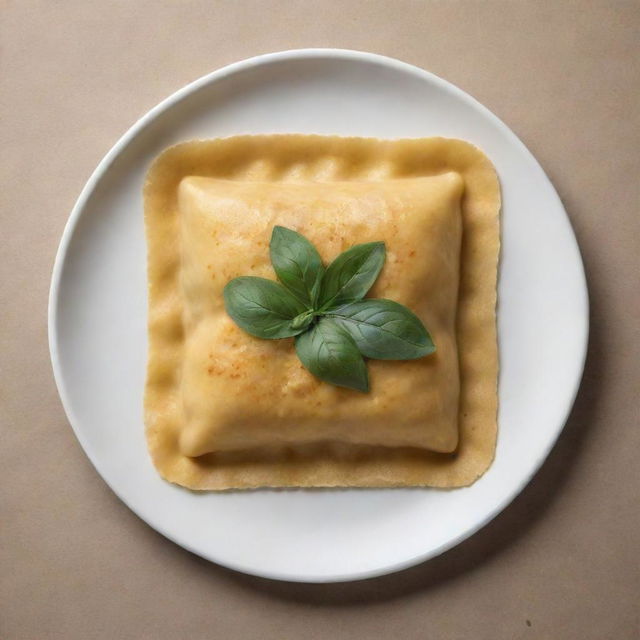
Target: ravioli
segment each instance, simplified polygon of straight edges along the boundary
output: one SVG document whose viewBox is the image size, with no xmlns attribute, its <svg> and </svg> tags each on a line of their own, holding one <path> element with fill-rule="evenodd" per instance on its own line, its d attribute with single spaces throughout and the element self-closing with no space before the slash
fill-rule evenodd
<svg viewBox="0 0 640 640">
<path fill-rule="evenodd" d="M 165 479 L 192 489 L 216 489 L 301 486 L 423 486 L 456 487 L 470 484 L 490 466 L 495 450 L 498 368 L 495 320 L 500 198 L 496 174 L 486 156 L 467 142 L 437 138 L 393 141 L 294 135 L 240 137 L 184 143 L 165 151 L 150 168 L 145 187 L 145 218 L 148 247 L 149 305 L 149 354 L 145 401 L 147 443 L 156 468 Z M 354 244 L 383 240 L 388 258 L 370 296 L 389 298 L 410 307 L 429 329 L 437 348 L 434 354 L 412 361 L 368 361 L 371 390 L 366 394 L 321 382 L 304 369 L 295 353 L 293 339 L 261 340 L 242 332 L 225 313 L 222 291 L 228 281 L 243 274 L 275 279 L 269 259 L 268 240 L 275 224 L 302 232 L 318 249 L 325 263 Z"/>
</svg>

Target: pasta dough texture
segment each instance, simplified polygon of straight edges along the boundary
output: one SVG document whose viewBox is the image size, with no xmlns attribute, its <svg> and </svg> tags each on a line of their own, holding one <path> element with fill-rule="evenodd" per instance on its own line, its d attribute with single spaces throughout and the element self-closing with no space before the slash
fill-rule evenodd
<svg viewBox="0 0 640 640">
<path fill-rule="evenodd" d="M 267 487 L 315 487 L 466 486 L 478 478 L 490 465 L 495 451 L 498 359 L 495 318 L 500 196 L 496 173 L 487 158 L 468 142 L 441 138 L 385 140 L 294 135 L 264 135 L 189 142 L 165 150 L 150 168 L 144 190 L 149 282 L 149 355 L 145 399 L 146 436 L 155 466 L 165 479 L 194 490 Z M 299 231 L 316 246 L 326 264 L 351 245 L 384 240 L 387 251 L 385 266 L 369 295 L 403 303 L 421 318 L 436 343 L 436 353 L 412 361 L 368 361 L 371 390 L 366 394 L 321 382 L 305 370 L 295 354 L 294 339 L 260 340 L 240 330 L 225 312 L 222 290 L 231 278 L 250 275 L 276 279 L 269 260 L 269 239 L 275 224 Z"/>
</svg>

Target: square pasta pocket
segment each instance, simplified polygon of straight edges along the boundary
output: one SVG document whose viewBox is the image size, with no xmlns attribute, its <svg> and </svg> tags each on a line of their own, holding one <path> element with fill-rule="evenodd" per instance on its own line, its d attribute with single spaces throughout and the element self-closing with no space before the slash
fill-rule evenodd
<svg viewBox="0 0 640 640">
<path fill-rule="evenodd" d="M 145 400 L 146 435 L 153 462 L 164 479 L 194 489 L 355 486 L 360 487 L 419 486 L 457 487 L 470 484 L 490 466 L 495 450 L 498 365 L 495 320 L 500 195 L 495 170 L 483 154 L 467 142 L 437 138 L 392 141 L 296 135 L 272 135 L 189 142 L 168 149 L 152 164 L 145 187 L 145 218 L 148 248 L 149 306 L 149 356 Z M 268 246 L 274 229 L 282 226 L 300 234 L 315 246 L 325 266 L 351 247 L 365 243 L 384 243 L 387 258 L 366 299 L 389 299 L 410 309 L 429 331 L 436 351 L 413 360 L 366 360 L 367 392 L 327 383 L 304 367 L 296 352 L 295 338 L 261 339 L 241 329 L 225 308 L 225 285 L 244 275 L 276 281 Z"/>
</svg>

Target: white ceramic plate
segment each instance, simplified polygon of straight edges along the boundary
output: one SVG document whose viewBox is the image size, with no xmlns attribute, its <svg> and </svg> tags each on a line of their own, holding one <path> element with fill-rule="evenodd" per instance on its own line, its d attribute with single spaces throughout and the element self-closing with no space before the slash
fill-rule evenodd
<svg viewBox="0 0 640 640">
<path fill-rule="evenodd" d="M 467 538 L 494 517 L 521 491 L 547 456 L 567 418 L 581 378 L 588 334 L 588 300 L 582 263 L 571 226 L 555 191 L 531 153 L 501 121 L 467 94 L 427 72 L 395 60 L 371 54 L 338 50 L 299 50 L 266 55 L 233 64 L 192 83 L 151 110 L 121 138 L 96 169 L 80 195 L 63 235 L 53 272 L 49 313 L 50 350 L 57 384 L 67 415 L 83 448 L 105 481 L 134 512 L 169 539 L 212 561 L 248 573 L 287 580 L 317 582 L 349 580 L 383 574 L 429 559 Z M 482 148 L 497 167 L 503 189 L 503 244 L 499 285 L 500 399 L 498 448 L 494 465 L 473 487 L 451 491 L 420 489 L 360 490 L 287 490 L 196 494 L 166 483 L 155 472 L 145 447 L 142 404 L 146 357 L 146 261 L 141 192 L 144 175 L 152 159 L 165 147 L 188 139 L 271 132 L 295 132 L 391 138 L 438 135 L 465 139 Z"/>
</svg>

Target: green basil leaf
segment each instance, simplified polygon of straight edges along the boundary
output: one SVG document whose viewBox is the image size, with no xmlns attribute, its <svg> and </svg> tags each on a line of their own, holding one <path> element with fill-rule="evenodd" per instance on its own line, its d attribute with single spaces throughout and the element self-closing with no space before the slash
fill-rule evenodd
<svg viewBox="0 0 640 640">
<path fill-rule="evenodd" d="M 372 242 L 354 246 L 341 254 L 331 263 L 325 272 L 321 283 L 318 307 L 324 311 L 364 297 L 377 278 L 384 263 L 385 257 L 385 246 L 383 242 Z"/>
<path fill-rule="evenodd" d="M 232 279 L 225 287 L 223 292 L 225 305 L 228 314 L 240 328 L 254 336 L 266 339 L 284 338 L 294 336 L 305 330 L 303 326 L 292 327 L 292 321 L 306 310 L 303 304 L 294 297 L 287 289 L 277 282 L 258 277 L 245 276 Z"/>
<path fill-rule="evenodd" d="M 403 360 L 420 358 L 435 351 L 435 346 L 429 333 L 419 318 L 405 306 L 387 299 L 367 299 L 348 304 L 329 312 L 326 316 L 332 318 L 337 324 L 349 333 L 364 356 L 371 358 L 387 360 Z"/>
<path fill-rule="evenodd" d="M 352 338 L 344 331 L 330 318 L 322 318 L 314 326 L 296 338 L 296 351 L 303 365 L 316 377 L 331 384 L 365 392 L 369 390 L 367 368 L 364 360 Z"/>
<path fill-rule="evenodd" d="M 272 233 L 270 244 L 270 251 L 271 261 L 278 278 L 301 302 L 310 307 L 314 305 L 317 298 L 324 269 L 321 258 L 316 249 L 304 236 L 292 230 L 279 226 L 275 226 Z"/>
</svg>

